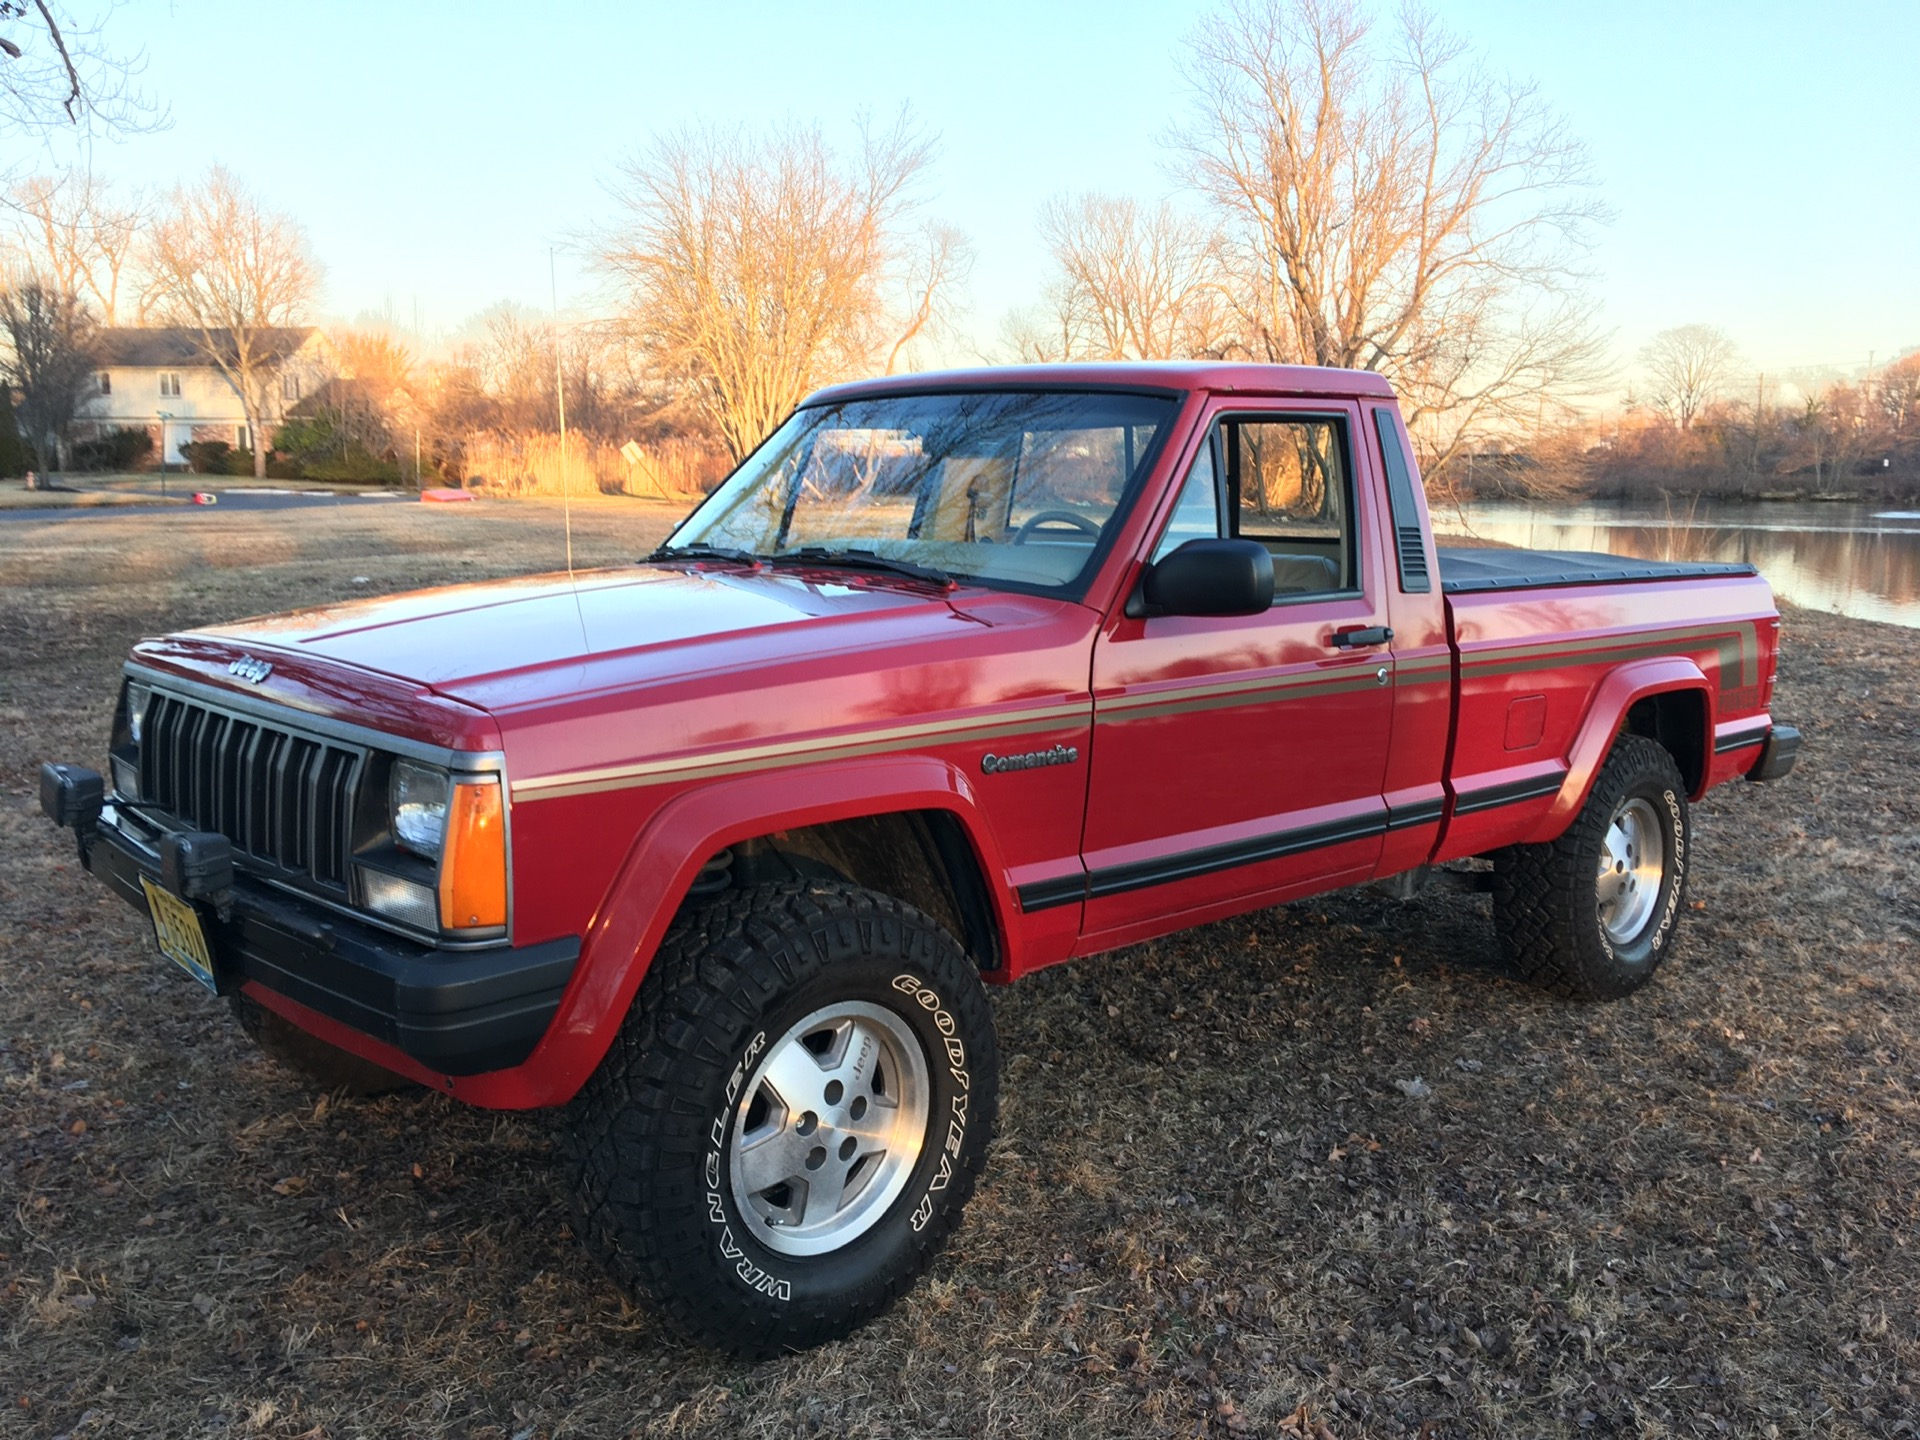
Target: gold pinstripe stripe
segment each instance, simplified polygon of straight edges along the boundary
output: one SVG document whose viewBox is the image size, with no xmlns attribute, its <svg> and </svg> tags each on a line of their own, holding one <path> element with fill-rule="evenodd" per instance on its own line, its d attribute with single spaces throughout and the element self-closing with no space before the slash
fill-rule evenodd
<svg viewBox="0 0 1920 1440">
<path fill-rule="evenodd" d="M 1148 708 L 1157 709 L 1169 704 L 1197 704 L 1224 701 L 1231 703 L 1256 703 L 1273 693 L 1334 684 L 1377 684 L 1373 666 L 1362 667 L 1350 665 L 1332 669 L 1306 670 L 1283 675 L 1196 683 L 1131 694 L 1097 701 L 1095 718 L 1107 718 L 1112 712 Z"/>
<path fill-rule="evenodd" d="M 1092 707 L 1089 701 L 956 721 L 925 722 L 852 734 L 773 743 L 581 771 L 566 772 L 516 781 L 511 788 L 515 800 L 542 799 L 756 771 L 816 759 L 841 759 L 914 748 L 950 740 L 983 740 L 1059 727 L 1064 722 L 1086 720 Z"/>
<path fill-rule="evenodd" d="M 1721 673 L 1738 673 L 1741 687 L 1758 683 L 1759 647 L 1756 621 L 1744 620 L 1643 632 L 1632 636 L 1601 637 L 1560 642 L 1530 642 L 1462 652 L 1462 667 L 1483 675 L 1514 673 L 1527 669 L 1564 668 L 1614 658 L 1645 658 L 1688 648 L 1713 648 L 1720 652 Z"/>
</svg>

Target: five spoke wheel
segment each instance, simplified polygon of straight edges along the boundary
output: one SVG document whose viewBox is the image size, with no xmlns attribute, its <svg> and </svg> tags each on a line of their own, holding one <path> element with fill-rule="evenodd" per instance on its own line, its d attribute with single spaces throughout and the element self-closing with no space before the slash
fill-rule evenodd
<svg viewBox="0 0 1920 1440">
<path fill-rule="evenodd" d="M 1599 921 L 1614 944 L 1631 944 L 1645 928 L 1659 900 L 1665 866 L 1665 840 L 1660 818 L 1649 799 L 1632 795 L 1614 812 L 1600 846 L 1596 889 Z"/>
<path fill-rule="evenodd" d="M 926 1142 L 929 1084 L 928 1064 L 922 1044 L 898 1014 L 870 1003 L 847 1001 L 809 1013 L 770 1045 L 741 1092 L 733 1133 L 730 1173 L 734 1199 L 749 1229 L 769 1248 L 788 1255 L 816 1255 L 843 1246 L 877 1222 L 904 1186 Z"/>
</svg>

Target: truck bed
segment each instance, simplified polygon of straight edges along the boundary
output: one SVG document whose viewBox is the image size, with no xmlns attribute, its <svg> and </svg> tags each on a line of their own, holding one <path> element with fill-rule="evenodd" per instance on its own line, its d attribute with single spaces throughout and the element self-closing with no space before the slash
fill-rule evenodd
<svg viewBox="0 0 1920 1440">
<path fill-rule="evenodd" d="M 1448 595 L 1601 583 L 1756 575 L 1755 567 L 1744 562 L 1658 561 L 1590 552 L 1489 548 L 1436 548 L 1444 593 Z"/>
</svg>

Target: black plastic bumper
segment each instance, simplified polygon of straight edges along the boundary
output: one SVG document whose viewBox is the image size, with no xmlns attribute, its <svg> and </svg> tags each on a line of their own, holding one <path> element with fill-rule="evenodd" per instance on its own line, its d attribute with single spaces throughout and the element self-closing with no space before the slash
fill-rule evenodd
<svg viewBox="0 0 1920 1440">
<path fill-rule="evenodd" d="M 572 937 L 524 947 L 450 951 L 417 944 L 280 892 L 242 875 L 234 881 L 226 920 L 203 905 L 197 908 L 223 991 L 247 979 L 394 1047 L 436 1073 L 467 1076 L 523 1062 L 546 1032 L 579 957 L 579 941 Z M 110 822 L 82 832 L 83 853 L 90 869 L 143 914 L 148 908 L 140 878 L 162 882 L 159 851 Z"/>
<path fill-rule="evenodd" d="M 1746 773 L 1750 781 L 1763 782 L 1783 778 L 1794 768 L 1801 742 L 1801 734 L 1794 726 L 1775 725 L 1770 730 L 1754 767 Z"/>
</svg>

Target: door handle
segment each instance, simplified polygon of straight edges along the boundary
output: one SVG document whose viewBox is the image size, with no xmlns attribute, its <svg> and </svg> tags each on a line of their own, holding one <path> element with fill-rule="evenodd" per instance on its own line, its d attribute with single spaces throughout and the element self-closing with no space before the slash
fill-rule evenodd
<svg viewBox="0 0 1920 1440">
<path fill-rule="evenodd" d="M 1394 631 L 1386 625 L 1333 632 L 1329 643 L 1336 648 L 1349 648 L 1368 647 L 1388 644 L 1393 639 Z"/>
</svg>

